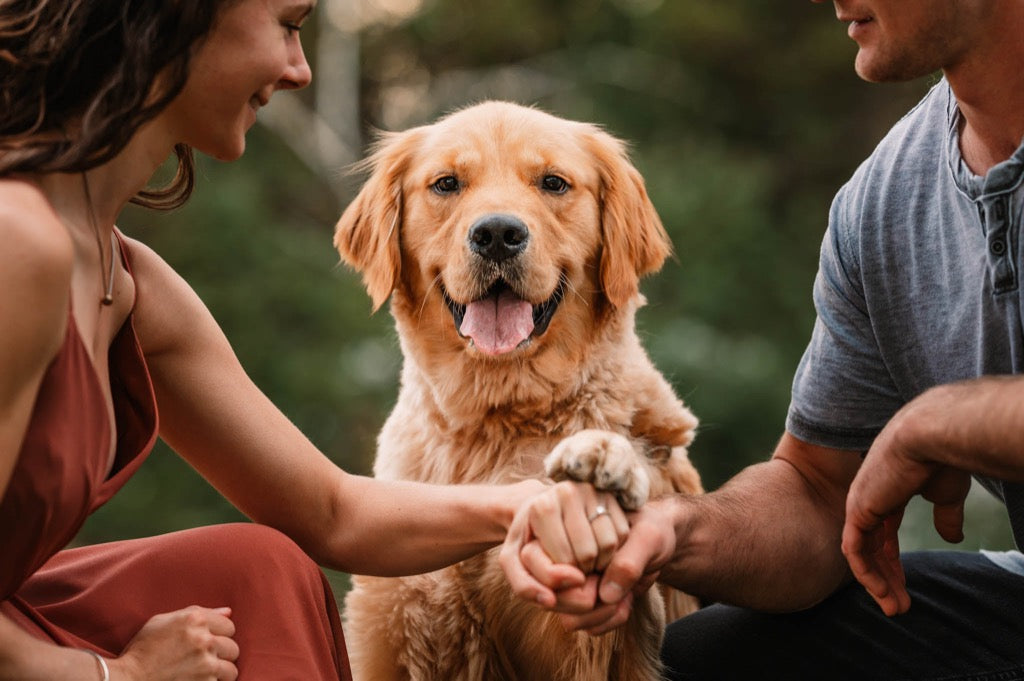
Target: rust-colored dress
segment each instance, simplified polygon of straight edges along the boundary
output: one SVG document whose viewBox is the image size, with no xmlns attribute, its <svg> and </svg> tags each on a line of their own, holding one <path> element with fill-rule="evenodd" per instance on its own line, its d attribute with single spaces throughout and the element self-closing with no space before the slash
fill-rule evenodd
<svg viewBox="0 0 1024 681">
<path fill-rule="evenodd" d="M 65 646 L 89 648 L 111 657 L 119 655 L 135 633 L 154 615 L 196 605 L 210 607 L 231 606 L 240 653 L 238 664 L 241 681 L 310 681 L 351 679 L 336 605 L 326 578 L 311 560 L 285 536 L 265 526 L 242 523 L 205 527 L 155 537 L 61 550 L 77 533 L 87 516 L 119 490 L 147 456 L 157 438 L 157 409 L 148 371 L 130 315 L 109 350 L 109 369 L 117 429 L 117 445 L 114 469 L 107 475 L 110 428 L 99 379 L 69 310 L 65 340 L 43 379 L 17 463 L 0 504 L 0 611 L 33 636 Z M 122 243 L 122 257 L 128 267 L 127 248 Z"/>
</svg>

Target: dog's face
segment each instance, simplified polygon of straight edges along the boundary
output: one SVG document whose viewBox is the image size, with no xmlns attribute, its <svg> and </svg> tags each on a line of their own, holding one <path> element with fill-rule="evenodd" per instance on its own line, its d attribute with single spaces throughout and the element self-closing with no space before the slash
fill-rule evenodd
<svg viewBox="0 0 1024 681">
<path fill-rule="evenodd" d="M 344 260 L 361 272 L 376 309 L 393 293 L 395 316 L 406 315 L 435 342 L 477 358 L 505 359 L 539 351 L 548 335 L 581 340 L 606 309 L 624 308 L 638 296 L 638 277 L 658 269 L 669 252 L 669 242 L 636 170 L 629 164 L 621 143 L 592 125 L 568 121 L 513 104 L 489 102 L 457 112 L 431 125 L 385 136 L 367 163 L 372 175 L 337 224 L 335 243 Z"/>
</svg>

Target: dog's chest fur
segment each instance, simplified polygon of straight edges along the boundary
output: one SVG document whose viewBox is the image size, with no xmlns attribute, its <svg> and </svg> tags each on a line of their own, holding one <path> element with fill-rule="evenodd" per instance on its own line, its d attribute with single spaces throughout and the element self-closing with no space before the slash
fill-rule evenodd
<svg viewBox="0 0 1024 681">
<path fill-rule="evenodd" d="M 569 371 L 552 369 L 555 362 L 503 362 L 481 367 L 479 361 L 463 355 L 445 359 L 429 354 L 422 357 L 407 346 L 398 401 L 379 437 L 375 473 L 376 477 L 410 479 L 440 483 L 470 483 L 507 481 L 540 475 L 542 458 L 564 437 L 590 427 L 633 436 L 652 449 L 686 444 L 692 424 L 659 432 L 638 432 L 638 426 L 649 419 L 649 397 L 636 387 L 652 380 L 664 384 L 631 330 L 617 333 L 592 346 L 586 359 Z M 675 410 L 675 404 L 664 404 L 663 425 Z"/>
</svg>

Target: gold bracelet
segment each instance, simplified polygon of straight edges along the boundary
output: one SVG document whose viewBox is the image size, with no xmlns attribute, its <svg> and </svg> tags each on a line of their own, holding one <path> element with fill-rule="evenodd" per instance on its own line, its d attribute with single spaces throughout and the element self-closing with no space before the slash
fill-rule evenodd
<svg viewBox="0 0 1024 681">
<path fill-rule="evenodd" d="M 110 681 L 110 672 L 106 660 L 98 653 L 90 649 L 81 649 L 82 651 L 87 653 L 95 658 L 100 668 L 101 674 L 101 681 Z"/>
</svg>

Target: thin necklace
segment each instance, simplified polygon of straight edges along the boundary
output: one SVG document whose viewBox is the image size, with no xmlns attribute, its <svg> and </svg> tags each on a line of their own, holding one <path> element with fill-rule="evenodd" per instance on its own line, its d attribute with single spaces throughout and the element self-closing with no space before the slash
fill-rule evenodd
<svg viewBox="0 0 1024 681">
<path fill-rule="evenodd" d="M 100 258 L 100 265 L 101 287 L 104 283 L 102 271 L 106 266 L 104 259 L 104 251 L 96 218 L 94 212 L 90 189 L 86 174 L 83 170 L 81 174 L 85 199 L 87 204 L 87 216 L 95 236 Z M 109 269 L 105 286 L 105 292 L 100 302 L 106 306 L 112 305 L 113 301 L 114 266 L 115 262 L 114 243 L 112 234 Z"/>
</svg>

